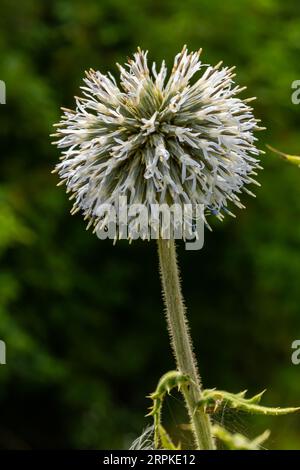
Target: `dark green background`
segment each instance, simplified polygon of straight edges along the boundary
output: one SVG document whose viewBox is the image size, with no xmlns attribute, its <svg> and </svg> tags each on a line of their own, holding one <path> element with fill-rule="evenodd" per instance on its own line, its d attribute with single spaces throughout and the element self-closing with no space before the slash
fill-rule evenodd
<svg viewBox="0 0 300 470">
<path fill-rule="evenodd" d="M 59 120 L 60 105 L 72 107 L 85 69 L 116 70 L 114 63 L 123 61 L 139 46 L 150 50 L 150 58 L 159 61 L 164 57 L 171 66 L 173 57 L 186 43 L 190 49 L 204 48 L 203 62 L 215 64 L 223 59 L 226 65 L 237 65 L 237 82 L 249 88 L 242 96 L 257 96 L 255 112 L 268 130 L 260 135 L 261 148 L 269 143 L 290 153 L 300 153 L 299 123 L 300 107 L 291 103 L 291 83 L 300 77 L 300 4 L 298 0 L 53 0 L 0 0 L 0 77 L 7 85 L 7 104 L 0 106 L 1 161 L 0 206 L 0 338 L 7 342 L 7 365 L 0 366 L 0 447 L 6 448 L 126 448 L 147 422 L 144 415 L 149 404 L 145 396 L 153 390 L 160 375 L 173 367 L 161 302 L 155 242 L 137 242 L 130 246 L 124 241 L 113 247 L 111 241 L 100 241 L 87 231 L 81 216 L 69 216 L 70 204 L 62 188 L 56 188 L 57 177 L 50 174 L 58 159 L 58 150 L 50 145 L 51 125 Z M 264 171 L 258 176 L 263 188 L 257 190 L 257 199 L 243 198 L 248 209 L 237 212 L 237 218 L 216 224 L 213 233 L 206 232 L 205 248 L 198 252 L 188 252 L 179 246 L 184 288 L 196 351 L 205 385 L 238 391 L 247 388 L 252 393 L 268 387 L 265 404 L 300 405 L 300 368 L 291 364 L 291 342 L 300 337 L 300 172 L 268 152 L 263 158 Z M 242 430 L 252 437 L 267 428 L 273 429 L 268 448 L 300 448 L 300 416 L 259 419 L 224 414 L 229 429 Z M 177 396 L 168 401 L 165 418 L 174 429 L 181 423 L 183 406 Z"/>
</svg>

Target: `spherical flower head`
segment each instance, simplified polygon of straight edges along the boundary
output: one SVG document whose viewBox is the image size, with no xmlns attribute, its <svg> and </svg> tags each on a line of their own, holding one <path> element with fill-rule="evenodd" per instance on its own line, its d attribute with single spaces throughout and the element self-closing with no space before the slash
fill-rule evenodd
<svg viewBox="0 0 300 470">
<path fill-rule="evenodd" d="M 117 206 L 120 196 L 126 196 L 129 205 L 142 204 L 150 209 L 152 204 L 202 205 L 210 213 L 222 218 L 224 212 L 230 213 L 227 207 L 229 201 L 242 209 L 239 195 L 243 190 L 252 194 L 245 186 L 251 183 L 257 184 L 253 178 L 259 165 L 258 157 L 261 152 L 256 147 L 253 132 L 260 129 L 248 102 L 252 99 L 244 100 L 236 97 L 243 89 L 234 84 L 233 68 L 223 67 L 221 63 L 213 67 L 200 62 L 200 51 L 189 53 L 185 46 L 175 58 L 173 68 L 168 79 L 165 63 L 157 70 L 155 62 L 149 69 L 146 53 L 139 49 L 124 67 L 117 64 L 120 71 L 120 86 L 109 72 L 106 76 L 95 70 L 87 71 L 82 88 L 83 97 L 76 97 L 76 111 L 64 109 L 64 114 L 55 134 L 60 139 L 55 142 L 62 151 L 62 158 L 56 169 L 74 200 L 73 212 L 81 211 L 96 231 L 104 224 L 101 207 L 107 204 Z"/>
</svg>

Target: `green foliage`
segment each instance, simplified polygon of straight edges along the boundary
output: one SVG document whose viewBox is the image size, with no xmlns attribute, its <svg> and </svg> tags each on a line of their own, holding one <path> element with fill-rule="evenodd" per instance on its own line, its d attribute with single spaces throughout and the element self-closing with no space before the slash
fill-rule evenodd
<svg viewBox="0 0 300 470">
<path fill-rule="evenodd" d="M 60 106 L 72 107 L 85 69 L 115 70 L 114 62 L 122 62 L 139 45 L 150 50 L 150 58 L 159 61 L 166 58 L 169 65 L 174 54 L 186 43 L 191 50 L 203 47 L 203 61 L 215 64 L 223 59 L 226 65 L 237 65 L 237 82 L 248 85 L 249 96 L 256 96 L 255 113 L 268 130 L 259 137 L 275 147 L 299 155 L 299 107 L 291 103 L 291 83 L 300 77 L 300 3 L 296 0 L 185 0 L 76 0 L 66 0 L 13 2 L 2 0 L 0 20 L 0 79 L 6 82 L 7 104 L 0 106 L 1 167 L 0 196 L 0 338 L 7 342 L 7 366 L 0 366 L 0 395 L 1 407 L 0 446 L 4 448 L 125 448 L 143 426 L 144 397 L 159 373 L 171 367 L 172 356 L 165 351 L 168 343 L 162 311 L 155 244 L 138 242 L 133 244 L 102 242 L 84 230 L 85 225 L 80 216 L 71 218 L 64 190 L 56 188 L 57 178 L 50 173 L 58 159 L 58 153 L 50 144 L 53 123 L 58 121 Z M 298 169 L 274 157 L 268 152 L 263 161 L 264 170 L 258 178 L 262 185 L 255 200 L 245 196 L 246 210 L 237 213 L 237 219 L 215 224 L 213 234 L 206 233 L 204 249 L 199 252 L 180 252 L 182 273 L 195 347 L 206 386 L 217 383 L 220 388 L 229 389 L 268 387 L 272 402 L 298 403 L 300 391 L 299 369 L 290 362 L 290 346 L 300 330 L 299 304 L 300 252 L 300 190 Z M 280 423 L 267 420 L 267 427 L 273 428 L 271 446 L 277 448 L 299 448 L 299 417 L 281 417 Z M 168 428 L 177 429 L 169 416 Z M 252 421 L 254 427 L 261 425 L 258 417 Z M 175 418 L 180 422 L 180 406 Z"/>
<path fill-rule="evenodd" d="M 159 448 L 161 444 L 161 446 L 166 449 L 175 448 L 170 438 L 161 423 L 162 406 L 166 394 L 170 394 L 171 391 L 175 388 L 179 390 L 179 391 L 190 383 L 190 378 L 180 372 L 175 370 L 176 371 L 170 371 L 164 374 L 160 379 L 157 386 L 156 390 L 148 397 L 153 401 L 153 405 L 150 407 L 150 411 L 146 416 L 153 416 L 154 422 L 154 444 L 155 448 Z"/>
<path fill-rule="evenodd" d="M 259 403 L 265 391 L 262 392 L 250 398 L 245 398 L 246 391 L 235 394 L 229 392 L 216 390 L 217 389 L 203 390 L 203 395 L 199 403 L 199 408 L 203 406 L 206 411 L 212 407 L 212 412 L 216 412 L 218 408 L 224 404 L 230 408 L 242 411 L 249 413 L 266 415 L 277 416 L 294 413 L 300 410 L 300 408 L 290 407 L 285 408 L 261 406 Z"/>
<path fill-rule="evenodd" d="M 268 438 L 270 434 L 268 430 L 263 433 L 252 440 L 247 439 L 246 437 L 239 433 L 230 433 L 223 427 L 219 425 L 214 425 L 213 430 L 214 436 L 224 445 L 225 449 L 232 450 L 260 450 L 262 445 Z"/>
<path fill-rule="evenodd" d="M 269 416 L 280 416 L 293 413 L 298 412 L 300 408 L 288 407 L 284 408 L 260 406 L 260 402 L 265 391 L 259 393 L 250 398 L 245 398 L 247 391 L 243 391 L 236 394 L 225 391 L 213 389 L 205 389 L 202 393 L 201 397 L 195 410 L 196 413 L 202 410 L 206 413 L 214 414 L 220 409 L 226 407 L 238 411 L 242 411 L 249 414 L 253 414 Z M 176 448 L 171 438 L 161 423 L 162 417 L 162 406 L 167 393 L 169 396 L 173 389 L 177 389 L 182 392 L 191 382 L 190 378 L 178 371 L 171 371 L 164 374 L 159 381 L 156 390 L 149 397 L 153 403 L 147 416 L 153 416 L 154 422 L 154 449 L 161 448 L 171 450 Z M 212 430 L 213 434 L 230 450 L 257 450 L 262 443 L 269 437 L 269 431 L 264 432 L 263 434 L 252 440 L 239 433 L 231 433 L 223 426 L 214 423 Z M 190 428 L 190 424 L 186 427 Z"/>
</svg>

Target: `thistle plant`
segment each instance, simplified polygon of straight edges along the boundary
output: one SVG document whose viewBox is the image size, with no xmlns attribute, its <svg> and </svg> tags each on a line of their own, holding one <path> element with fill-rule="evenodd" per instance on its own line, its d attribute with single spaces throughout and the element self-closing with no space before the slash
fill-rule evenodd
<svg viewBox="0 0 300 470">
<path fill-rule="evenodd" d="M 261 129 L 249 103 L 253 98 L 241 100 L 238 95 L 244 89 L 234 84 L 234 68 L 223 67 L 221 62 L 215 66 L 203 64 L 200 59 L 200 51 L 189 53 L 186 47 L 176 56 L 169 78 L 165 62 L 158 69 L 154 63 L 149 67 L 146 52 L 138 50 L 125 66 L 117 65 L 120 72 L 119 84 L 110 73 L 105 75 L 91 69 L 86 74 L 81 97 L 76 97 L 76 110 L 63 109 L 64 114 L 57 126 L 55 143 L 62 152 L 61 160 L 55 169 L 74 201 L 72 213 L 80 211 L 97 235 L 109 224 L 109 213 L 103 214 L 103 206 L 118 206 L 120 197 L 125 197 L 129 205 L 142 204 L 150 213 L 154 204 L 204 206 L 203 221 L 209 227 L 208 216 L 213 215 L 222 220 L 225 214 L 233 215 L 231 207 L 245 208 L 240 199 L 242 191 L 252 195 L 249 185 L 258 185 L 255 179 L 261 151 L 256 147 L 255 131 Z M 176 448 L 161 423 L 161 407 L 166 394 L 174 387 L 179 388 L 184 398 L 196 449 L 215 449 L 214 437 L 217 433 L 211 423 L 208 402 L 220 400 L 225 392 L 204 391 L 193 351 L 181 288 L 174 239 L 165 239 L 163 229 L 159 227 L 158 246 L 160 269 L 168 327 L 177 369 L 165 375 L 152 395 L 153 405 L 149 413 L 154 417 L 154 447 Z M 233 408 L 251 405 L 243 397 L 230 395 Z M 128 221 L 128 239 L 134 238 L 133 234 L 138 228 L 133 214 Z M 237 440 L 224 431 L 223 434 L 231 444 Z M 222 434 L 218 428 L 218 436 Z"/>
<path fill-rule="evenodd" d="M 96 233 L 107 223 L 107 218 L 101 216 L 103 204 L 117 205 L 120 196 L 125 196 L 130 204 L 143 204 L 150 210 L 154 203 L 202 204 L 210 212 L 220 217 L 228 211 L 228 201 L 243 209 L 239 196 L 242 190 L 251 194 L 246 184 L 257 184 L 253 177 L 259 165 L 258 158 L 260 151 L 256 147 L 253 131 L 260 128 L 247 101 L 236 97 L 244 89 L 234 85 L 233 68 L 221 67 L 221 62 L 214 67 L 203 65 L 200 60 L 200 51 L 191 53 L 184 47 L 181 53 L 176 56 L 171 74 L 166 82 L 167 70 L 164 61 L 157 72 L 155 62 L 149 70 L 146 53 L 139 50 L 125 67 L 118 65 L 120 72 L 120 88 L 112 75 L 92 70 L 86 73 L 82 90 L 83 97 L 76 97 L 76 111 L 65 109 L 61 122 L 57 126 L 58 148 L 62 150 L 62 161 L 55 168 L 74 200 L 72 214 L 80 210 Z M 200 78 L 191 82 L 196 72 L 202 72 Z"/>
</svg>

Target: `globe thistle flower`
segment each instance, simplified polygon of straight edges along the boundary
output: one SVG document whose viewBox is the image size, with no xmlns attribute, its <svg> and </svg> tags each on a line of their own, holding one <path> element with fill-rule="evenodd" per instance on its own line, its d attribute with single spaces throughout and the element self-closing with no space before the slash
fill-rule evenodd
<svg viewBox="0 0 300 470">
<path fill-rule="evenodd" d="M 248 103 L 250 99 L 242 100 L 236 96 L 244 89 L 234 84 L 234 68 L 222 67 L 222 63 L 212 66 L 200 63 L 200 51 L 189 53 L 185 46 L 175 58 L 173 68 L 168 79 L 165 61 L 158 71 L 155 63 L 149 68 L 146 53 L 139 49 L 124 67 L 117 64 L 120 71 L 120 86 L 109 72 L 106 76 L 92 69 L 87 72 L 82 89 L 83 97 L 76 97 L 76 111 L 63 108 L 64 114 L 55 134 L 60 139 L 55 143 L 62 151 L 62 159 L 55 169 L 75 201 L 71 213 L 81 211 L 96 231 L 105 224 L 101 208 L 105 204 L 118 206 L 119 196 L 126 196 L 129 205 L 143 203 L 150 211 L 153 204 L 183 204 L 201 205 L 210 213 L 222 218 L 224 213 L 231 213 L 228 209 L 229 201 L 240 208 L 244 208 L 239 196 L 242 191 L 252 194 L 246 186 L 251 183 L 257 184 L 253 178 L 259 166 L 260 150 L 256 149 L 254 131 L 260 129 Z"/>
</svg>

